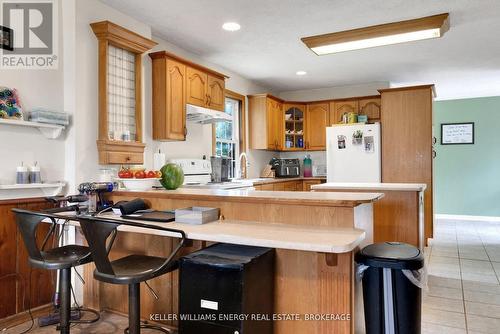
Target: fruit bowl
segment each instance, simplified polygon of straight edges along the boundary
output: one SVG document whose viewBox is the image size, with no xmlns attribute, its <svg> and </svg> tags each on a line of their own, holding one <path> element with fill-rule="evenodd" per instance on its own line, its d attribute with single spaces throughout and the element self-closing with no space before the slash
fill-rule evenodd
<svg viewBox="0 0 500 334">
<path fill-rule="evenodd" d="M 124 187 L 128 190 L 139 191 L 151 190 L 153 186 L 158 185 L 159 185 L 158 179 L 159 180 L 161 179 L 159 178 L 117 178 L 116 181 L 118 181 L 122 183 Z"/>
</svg>

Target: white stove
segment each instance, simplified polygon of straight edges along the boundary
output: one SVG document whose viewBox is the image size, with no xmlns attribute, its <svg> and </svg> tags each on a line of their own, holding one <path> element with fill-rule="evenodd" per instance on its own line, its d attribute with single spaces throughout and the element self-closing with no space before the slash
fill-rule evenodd
<svg viewBox="0 0 500 334">
<path fill-rule="evenodd" d="M 211 176 L 212 170 L 210 160 L 202 159 L 172 159 L 168 162 L 174 163 L 180 166 L 184 173 L 184 182 L 183 187 L 197 189 L 228 189 L 249 188 L 253 186 L 253 183 L 242 180 L 217 183 L 211 183 Z"/>
</svg>

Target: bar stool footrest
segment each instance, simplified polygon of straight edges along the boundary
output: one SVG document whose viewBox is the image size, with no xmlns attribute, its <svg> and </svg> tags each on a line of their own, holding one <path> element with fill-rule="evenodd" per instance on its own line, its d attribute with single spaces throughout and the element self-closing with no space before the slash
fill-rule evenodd
<svg viewBox="0 0 500 334">
<path fill-rule="evenodd" d="M 93 318 L 84 320 L 78 319 L 80 320 L 70 320 L 70 323 L 75 324 L 82 324 L 80 323 L 86 324 L 93 323 L 97 322 L 100 318 L 100 312 L 97 311 L 92 309 L 86 308 L 79 308 L 75 310 L 77 310 L 81 313 L 86 312 L 92 313 L 96 316 Z"/>
</svg>

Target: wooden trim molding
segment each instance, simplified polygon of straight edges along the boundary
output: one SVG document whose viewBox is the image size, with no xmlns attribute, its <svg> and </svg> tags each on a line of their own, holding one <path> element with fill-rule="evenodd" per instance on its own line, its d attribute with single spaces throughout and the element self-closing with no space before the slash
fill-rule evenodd
<svg viewBox="0 0 500 334">
<path fill-rule="evenodd" d="M 246 140 L 247 132 L 247 121 L 246 100 L 245 96 L 236 92 L 226 89 L 225 92 L 225 98 L 231 98 L 240 101 L 240 123 L 239 130 L 240 128 L 239 139 L 239 149 L 240 153 L 247 151 L 247 138 Z M 216 143 L 215 130 L 215 124 L 212 127 L 212 154 L 215 155 L 216 148 L 215 147 Z"/>
<path fill-rule="evenodd" d="M 28 321 L 31 319 L 28 311 L 24 311 L 2 319 L 0 319 L 0 329 L 9 328 L 19 325 Z M 51 303 L 40 306 L 31 309 L 31 315 L 34 319 L 36 323 L 36 318 L 48 315 L 52 312 L 54 307 L 52 303 Z"/>
<path fill-rule="evenodd" d="M 208 68 L 183 58 L 176 55 L 167 51 L 156 51 L 158 52 L 149 53 L 150 58 L 153 59 L 162 58 L 166 57 L 180 62 L 184 64 L 202 71 L 213 75 L 220 78 L 227 79 L 230 77 L 226 75 Z"/>
<path fill-rule="evenodd" d="M 102 21 L 89 24 L 98 39 L 106 41 L 116 46 L 130 51 L 134 53 L 142 54 L 157 45 L 157 42 L 146 38 L 138 34 L 109 21 Z"/>
<path fill-rule="evenodd" d="M 240 123 L 239 130 L 240 128 L 239 141 L 239 148 L 240 152 L 247 152 L 247 138 L 246 140 L 247 132 L 247 118 L 246 101 L 246 97 L 243 95 L 227 89 L 225 91 L 225 97 L 227 97 L 241 101 L 240 102 Z"/>
<path fill-rule="evenodd" d="M 378 89 L 379 93 L 390 92 L 402 91 L 420 89 L 431 89 L 434 98 L 437 96 L 435 86 L 434 84 L 427 84 L 425 85 L 418 85 L 412 86 L 396 87 L 392 88 Z"/>
</svg>

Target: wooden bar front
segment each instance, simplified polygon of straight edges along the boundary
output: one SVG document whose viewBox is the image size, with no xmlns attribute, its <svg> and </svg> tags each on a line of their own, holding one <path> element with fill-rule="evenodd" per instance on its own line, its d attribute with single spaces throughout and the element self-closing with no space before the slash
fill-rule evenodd
<svg viewBox="0 0 500 334">
<path fill-rule="evenodd" d="M 309 333 L 313 334 L 354 333 L 354 271 L 353 252 L 333 254 L 277 249 L 275 268 L 275 314 L 299 314 L 302 320 L 298 321 L 274 321 L 274 332 L 278 334 Z M 295 205 L 285 202 L 272 201 L 266 204 L 249 201 L 243 198 L 223 201 L 216 197 L 203 200 L 196 199 L 172 198 L 152 192 L 136 194 L 125 192 L 115 193 L 110 197 L 114 202 L 141 197 L 148 201 L 152 208 L 163 210 L 195 206 L 220 207 L 222 216 L 226 219 L 318 226 L 344 227 L 349 228 L 356 227 L 367 230 L 367 242 L 371 242 L 372 204 L 368 203 L 355 206 L 329 206 L 322 204 L 307 203 L 303 205 Z M 141 317 L 149 320 L 151 315 L 159 314 L 164 319 L 170 314 L 176 314 L 178 309 L 178 273 L 174 272 L 154 279 L 149 282 L 161 299 L 155 300 L 144 285 L 141 285 Z M 128 313 L 127 286 L 113 285 L 100 282 L 93 279 L 93 264 L 88 264 L 84 270 L 87 283 L 84 287 L 84 304 L 88 307 Z M 169 254 L 177 243 L 177 239 L 137 233 L 119 232 L 110 258 L 116 258 L 132 253 L 162 256 Z M 304 321 L 304 317 L 309 314 L 320 315 L 336 315 L 343 320 Z M 204 242 L 196 241 L 182 252 L 186 254 L 205 246 Z M 168 325 L 176 326 L 176 321 L 166 321 Z"/>
</svg>

